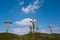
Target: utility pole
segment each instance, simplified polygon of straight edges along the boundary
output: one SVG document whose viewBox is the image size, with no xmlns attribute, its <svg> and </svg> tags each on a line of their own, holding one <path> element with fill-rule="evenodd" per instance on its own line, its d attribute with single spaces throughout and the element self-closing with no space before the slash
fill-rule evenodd
<svg viewBox="0 0 60 40">
<path fill-rule="evenodd" d="M 6 25 L 6 33 L 8 33 L 8 29 L 10 23 L 11 24 L 13 23 L 9 21 L 11 20 L 8 20 L 4 22 Z"/>
<path fill-rule="evenodd" d="M 34 31 L 35 27 L 34 23 L 35 23 L 34 19 L 31 20 L 33 21 L 29 21 L 32 23 L 32 31 Z"/>
<path fill-rule="evenodd" d="M 50 31 L 51 35 L 52 33 L 52 25 L 49 25 Z"/>
</svg>

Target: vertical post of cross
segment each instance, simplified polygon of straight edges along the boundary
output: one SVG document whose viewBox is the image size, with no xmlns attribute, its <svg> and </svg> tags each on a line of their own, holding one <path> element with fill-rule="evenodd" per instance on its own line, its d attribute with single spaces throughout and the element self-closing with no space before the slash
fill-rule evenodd
<svg viewBox="0 0 60 40">
<path fill-rule="evenodd" d="M 9 24 L 12 24 L 12 21 L 11 23 L 10 20 L 4 22 L 6 25 L 6 33 L 8 33 L 8 30 Z"/>
<path fill-rule="evenodd" d="M 34 31 L 35 27 L 34 23 L 35 23 L 34 19 L 31 20 L 33 21 L 29 21 L 32 23 L 32 31 Z"/>
</svg>

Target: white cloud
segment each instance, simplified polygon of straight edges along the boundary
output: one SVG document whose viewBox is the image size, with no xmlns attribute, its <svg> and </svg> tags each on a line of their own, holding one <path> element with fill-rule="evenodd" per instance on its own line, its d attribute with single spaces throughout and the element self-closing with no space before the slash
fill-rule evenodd
<svg viewBox="0 0 60 40">
<path fill-rule="evenodd" d="M 36 11 L 34 10 L 36 10 L 42 6 L 44 0 L 39 0 L 41 1 L 37 0 L 36 1 L 35 0 L 33 4 L 30 3 L 26 8 L 22 7 L 22 11 L 26 13 L 32 13 Z"/>
<path fill-rule="evenodd" d="M 25 9 L 23 6 L 22 10 L 23 12 L 28 13 L 34 10 L 32 10 L 32 5 L 30 3 Z"/>
<path fill-rule="evenodd" d="M 59 30 L 60 28 L 56 27 L 55 26 L 54 30 Z"/>
<path fill-rule="evenodd" d="M 31 23 L 29 22 L 33 19 L 29 18 L 24 18 L 26 19 L 22 19 L 21 21 L 16 21 L 15 24 L 22 25 L 30 25 Z M 35 22 L 35 19 L 34 20 Z"/>
<path fill-rule="evenodd" d="M 55 27 L 54 29 L 53 27 L 54 33 L 60 33 L 60 28 L 59 27 Z"/>
<path fill-rule="evenodd" d="M 16 34 L 20 34 L 21 35 L 25 34 L 29 32 L 29 28 L 25 27 L 26 28 L 14 28 L 12 29 L 12 33 Z"/>
<path fill-rule="evenodd" d="M 46 29 L 42 29 L 41 32 L 42 33 L 49 33 Z"/>
</svg>

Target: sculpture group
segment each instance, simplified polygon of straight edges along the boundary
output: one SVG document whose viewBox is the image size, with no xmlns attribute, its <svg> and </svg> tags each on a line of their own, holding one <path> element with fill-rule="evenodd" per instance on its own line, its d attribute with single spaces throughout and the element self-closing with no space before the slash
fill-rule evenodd
<svg viewBox="0 0 60 40">
<path fill-rule="evenodd" d="M 36 23 L 33 18 L 30 22 L 31 24 L 30 28 L 30 32 L 34 32 L 35 29 L 35 32 L 39 32 L 39 30 L 38 26 L 35 25 Z M 8 20 L 4 22 L 6 25 L 6 33 L 8 33 L 9 25 L 12 24 L 14 24 L 9 20 Z M 52 33 L 52 25 L 47 26 L 49 27 L 51 35 Z"/>
</svg>

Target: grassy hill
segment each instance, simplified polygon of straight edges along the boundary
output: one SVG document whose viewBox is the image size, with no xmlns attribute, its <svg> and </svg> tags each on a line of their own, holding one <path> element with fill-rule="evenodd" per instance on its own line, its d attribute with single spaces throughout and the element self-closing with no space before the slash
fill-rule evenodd
<svg viewBox="0 0 60 40">
<path fill-rule="evenodd" d="M 60 40 L 60 34 L 51 34 L 39 33 L 35 33 L 37 32 L 31 33 L 31 32 L 25 35 L 18 35 L 10 33 L 0 33 L 0 40 Z"/>
</svg>

